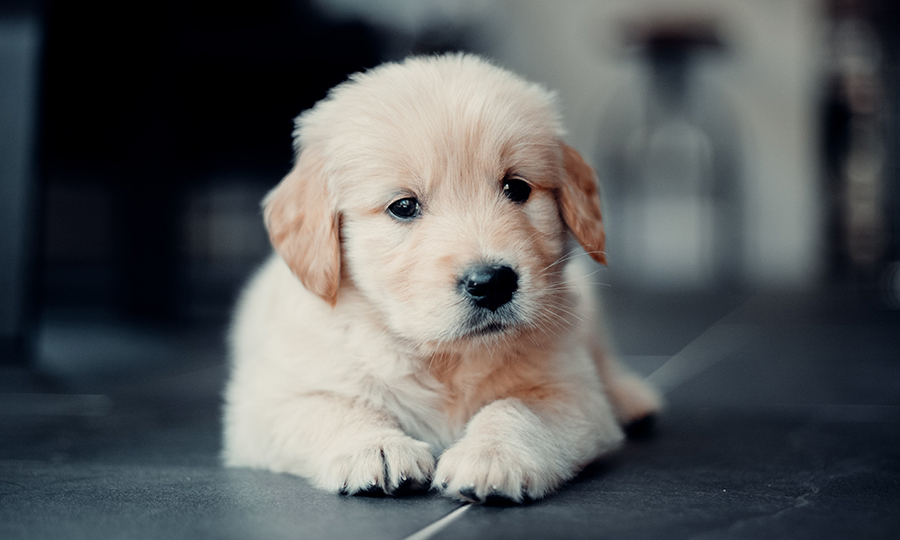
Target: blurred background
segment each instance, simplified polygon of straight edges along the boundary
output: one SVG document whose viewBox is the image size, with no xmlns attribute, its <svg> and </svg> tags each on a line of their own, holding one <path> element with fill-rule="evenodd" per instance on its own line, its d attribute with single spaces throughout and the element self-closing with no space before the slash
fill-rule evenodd
<svg viewBox="0 0 900 540">
<path fill-rule="evenodd" d="M 258 202 L 290 167 L 292 119 L 351 73 L 412 54 L 461 50 L 475 52 L 559 92 L 571 143 L 598 168 L 607 223 L 610 266 L 599 275 L 613 290 L 666 295 L 733 295 L 762 290 L 840 292 L 880 311 L 900 308 L 900 75 L 898 71 L 900 8 L 892 0 L 554 0 L 262 0 L 237 4 L 198 0 L 143 2 L 5 0 L 0 6 L 0 358 L 5 366 L 28 366 L 49 374 L 86 373 L 97 358 L 129 358 L 132 366 L 184 361 L 170 345 L 185 342 L 184 329 L 209 328 L 209 342 L 218 341 L 239 287 L 269 251 Z"/>
</svg>

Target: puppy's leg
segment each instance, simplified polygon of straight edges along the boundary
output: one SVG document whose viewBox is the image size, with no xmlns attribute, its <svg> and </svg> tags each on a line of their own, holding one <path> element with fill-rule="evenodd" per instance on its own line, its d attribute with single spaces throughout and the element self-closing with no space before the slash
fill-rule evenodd
<svg viewBox="0 0 900 540">
<path fill-rule="evenodd" d="M 601 299 L 591 284 L 590 277 L 594 272 L 586 258 L 578 258 L 570 263 L 565 270 L 567 280 L 576 291 L 577 305 L 576 310 L 583 317 L 578 338 L 590 352 L 605 391 L 619 421 L 623 425 L 629 425 L 651 417 L 661 409 L 662 401 L 660 394 L 640 377 L 633 373 L 619 361 L 614 352 L 605 326 Z"/>
<path fill-rule="evenodd" d="M 658 391 L 623 365 L 604 343 L 602 339 L 594 339 L 590 349 L 599 375 L 607 396 L 611 403 L 620 424 L 627 426 L 653 417 L 662 407 L 662 399 Z"/>
<path fill-rule="evenodd" d="M 463 500 L 481 502 L 503 499 L 517 502 L 544 497 L 598 456 L 619 447 L 624 436 L 608 404 L 598 390 L 591 395 L 567 400 L 524 401 L 518 398 L 501 399 L 486 406 L 471 419 L 462 438 L 443 453 L 439 460 L 433 487 L 442 491 L 445 495 Z"/>
<path fill-rule="evenodd" d="M 333 492 L 348 494 L 376 491 L 391 493 L 401 486 L 424 486 L 429 484 L 434 468 L 434 459 L 429 445 L 406 435 L 389 414 L 361 401 L 324 393 L 294 396 L 273 407 L 268 407 L 265 415 L 251 415 L 233 411 L 227 417 L 225 458 L 229 465 L 267 468 L 277 472 L 286 472 L 308 477 L 317 487 Z"/>
</svg>

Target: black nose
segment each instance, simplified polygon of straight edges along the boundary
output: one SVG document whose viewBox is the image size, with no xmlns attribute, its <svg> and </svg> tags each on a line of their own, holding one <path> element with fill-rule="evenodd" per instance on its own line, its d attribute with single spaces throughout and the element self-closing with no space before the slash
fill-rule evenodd
<svg viewBox="0 0 900 540">
<path fill-rule="evenodd" d="M 511 267 L 503 265 L 485 265 L 469 269 L 463 276 L 460 283 L 463 292 L 470 297 L 476 305 L 494 311 L 511 300 L 513 293 L 518 289 L 518 275 Z"/>
</svg>

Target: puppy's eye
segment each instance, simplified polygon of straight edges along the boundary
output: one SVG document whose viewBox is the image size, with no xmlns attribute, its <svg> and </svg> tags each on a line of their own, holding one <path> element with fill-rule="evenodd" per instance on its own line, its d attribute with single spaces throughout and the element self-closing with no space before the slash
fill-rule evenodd
<svg viewBox="0 0 900 540">
<path fill-rule="evenodd" d="M 388 212 L 397 219 L 403 221 L 408 221 L 416 218 L 419 214 L 419 204 L 416 198 L 407 197 L 393 202 L 388 208 Z"/>
<path fill-rule="evenodd" d="M 531 191 L 531 186 L 526 182 L 517 178 L 508 178 L 504 180 L 503 190 L 504 195 L 510 200 L 516 203 L 524 203 L 529 198 Z"/>
</svg>

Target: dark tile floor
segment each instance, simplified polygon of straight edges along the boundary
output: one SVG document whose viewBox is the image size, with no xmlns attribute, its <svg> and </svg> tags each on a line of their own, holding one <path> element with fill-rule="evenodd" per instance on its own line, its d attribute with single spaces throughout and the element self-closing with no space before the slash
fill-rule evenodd
<svg viewBox="0 0 900 540">
<path fill-rule="evenodd" d="M 432 494 L 396 498 L 344 497 L 317 492 L 297 477 L 219 467 L 219 391 L 224 380 L 222 330 L 216 326 L 177 330 L 125 325 L 101 318 L 55 314 L 48 317 L 41 339 L 42 366 L 57 394 L 10 369 L 0 373 L 0 538 L 128 539 L 435 538 L 807 538 L 811 539 L 900 538 L 900 313 L 866 310 L 838 295 L 662 296 L 613 291 L 607 302 L 613 333 L 627 361 L 665 390 L 668 405 L 652 437 L 631 441 L 622 451 L 594 465 L 553 497 L 518 508 L 463 506 Z"/>
</svg>

